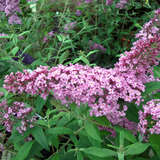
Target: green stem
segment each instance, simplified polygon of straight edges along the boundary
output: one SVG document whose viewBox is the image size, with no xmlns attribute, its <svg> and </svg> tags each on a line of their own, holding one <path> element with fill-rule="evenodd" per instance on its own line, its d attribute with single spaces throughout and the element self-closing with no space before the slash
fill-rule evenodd
<svg viewBox="0 0 160 160">
<path fill-rule="evenodd" d="M 118 153 L 118 160 L 124 160 L 124 153 Z"/>
</svg>

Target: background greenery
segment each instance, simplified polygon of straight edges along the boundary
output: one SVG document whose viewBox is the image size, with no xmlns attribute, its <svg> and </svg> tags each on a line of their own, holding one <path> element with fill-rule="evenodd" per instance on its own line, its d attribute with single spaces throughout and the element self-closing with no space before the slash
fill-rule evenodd
<svg viewBox="0 0 160 160">
<path fill-rule="evenodd" d="M 78 63 L 91 66 L 97 65 L 106 68 L 111 68 L 118 60 L 120 54 L 127 50 L 129 50 L 135 40 L 134 35 L 142 28 L 143 24 L 149 20 L 153 15 L 153 11 L 158 8 L 159 2 L 154 0 L 146 1 L 148 0 L 130 0 L 126 8 L 120 10 L 115 7 L 116 0 L 112 6 L 106 6 L 103 0 L 98 0 L 91 3 L 83 3 L 79 7 L 76 1 L 66 0 L 57 1 L 47 0 L 40 0 L 36 2 L 36 13 L 30 8 L 30 4 L 24 0 L 20 0 L 20 7 L 23 11 L 18 15 L 22 20 L 22 25 L 9 25 L 5 13 L 0 12 L 0 32 L 8 35 L 0 37 L 0 91 L 4 92 L 4 96 L 0 98 L 0 100 L 6 99 L 11 103 L 16 100 L 22 100 L 26 103 L 34 106 L 35 114 L 39 117 L 35 124 L 35 127 L 26 131 L 23 135 L 18 134 L 15 129 L 11 134 L 5 131 L 4 127 L 0 124 L 0 144 L 3 144 L 5 149 L 0 151 L 1 159 L 6 160 L 90 160 L 154 160 L 160 159 L 160 135 L 151 135 L 148 142 L 144 143 L 140 134 L 136 136 L 129 131 L 117 126 L 112 126 L 106 118 L 102 117 L 89 117 L 89 108 L 86 104 L 78 108 L 74 103 L 68 108 L 50 97 L 45 101 L 39 97 L 32 97 L 27 95 L 17 96 L 7 92 L 6 90 L 2 88 L 4 76 L 12 72 L 21 71 L 24 69 L 34 69 L 40 65 L 56 66 L 60 64 Z M 150 93 L 160 88 L 159 82 L 158 83 L 146 84 L 147 88 L 143 98 L 149 99 L 159 97 L 159 93 L 150 97 Z M 99 130 L 98 125 L 116 130 L 116 137 L 111 137 L 109 132 Z M 89 46 L 96 43 L 103 46 L 106 50 L 97 49 L 93 49 Z M 75 21 L 75 26 L 65 31 L 65 25 Z M 129 117 L 137 117 L 137 111 L 129 111 Z M 160 77 L 160 72 L 158 68 L 155 68 L 155 76 Z M 83 13 L 77 17 L 76 10 L 79 10 Z M 28 136 L 32 137 L 32 141 L 25 141 Z M 29 55 L 25 62 L 23 54 Z M 54 34 L 51 36 L 48 35 L 52 30 Z M 136 109 L 136 104 L 129 104 L 134 106 Z M 32 63 L 27 63 L 32 59 Z M 46 41 L 43 40 L 46 36 Z"/>
</svg>

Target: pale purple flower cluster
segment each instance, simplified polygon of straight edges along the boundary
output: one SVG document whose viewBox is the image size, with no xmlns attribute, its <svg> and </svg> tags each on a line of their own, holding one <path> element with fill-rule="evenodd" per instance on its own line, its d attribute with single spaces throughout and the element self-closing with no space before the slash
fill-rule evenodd
<svg viewBox="0 0 160 160">
<path fill-rule="evenodd" d="M 155 99 L 153 100 L 152 100 L 146 103 L 147 104 L 143 106 L 143 111 L 139 111 L 139 121 L 138 128 L 141 133 L 145 135 L 149 133 L 154 134 L 160 134 L 160 99 Z"/>
<path fill-rule="evenodd" d="M 76 26 L 76 22 L 73 22 L 69 23 L 64 26 L 64 30 L 67 31 L 71 30 Z"/>
<path fill-rule="evenodd" d="M 90 3 L 94 0 L 85 0 L 85 3 Z"/>
<path fill-rule="evenodd" d="M 112 5 L 113 1 L 114 0 L 106 0 L 106 5 Z"/>
<path fill-rule="evenodd" d="M 28 127 L 32 128 L 33 127 L 32 122 L 36 119 L 33 117 L 29 119 L 28 118 L 28 117 L 31 113 L 32 112 L 32 108 L 30 107 L 25 107 L 25 104 L 22 102 L 15 102 L 10 106 L 9 107 L 6 101 L 7 100 L 3 100 L 0 104 L 0 118 L 1 124 L 2 124 L 6 127 L 6 131 L 11 132 L 15 123 L 19 120 L 21 121 L 21 125 L 16 128 L 20 134 L 27 130 L 27 126 Z"/>
<path fill-rule="evenodd" d="M 80 0 L 77 2 L 77 6 L 81 6 L 82 2 L 82 0 Z"/>
<path fill-rule="evenodd" d="M 128 2 L 128 0 L 121 0 L 117 3 L 116 4 L 116 8 L 122 9 L 125 8 L 125 7 Z M 112 5 L 114 0 L 106 0 L 106 5 L 108 6 Z"/>
<path fill-rule="evenodd" d="M 35 70 L 31 72 L 24 70 L 24 73 L 19 72 L 10 74 L 5 77 L 5 81 L 4 88 L 11 92 L 20 94 L 23 93 L 27 93 L 33 95 L 41 95 L 45 100 L 51 91 L 54 93 L 54 97 L 59 100 L 64 104 L 75 102 L 78 106 L 81 103 L 87 103 L 91 108 L 91 115 L 101 116 L 106 115 L 109 120 L 116 125 L 120 121 L 121 117 L 125 116 L 126 107 L 120 109 L 120 105 L 117 103 L 119 98 L 122 98 L 122 94 L 126 92 L 122 84 L 124 80 L 120 77 L 116 77 L 116 72 L 112 69 L 108 70 L 98 67 L 92 68 L 88 66 L 84 66 L 76 64 L 76 65 L 65 66 L 61 65 L 57 66 L 58 67 L 53 67 L 49 70 L 47 66 L 41 66 Z M 137 98 L 136 96 L 133 98 Z"/>
<path fill-rule="evenodd" d="M 144 88 L 143 84 L 150 81 L 154 80 L 153 73 L 153 65 L 158 65 L 158 58 L 156 57 L 160 52 L 160 35 L 155 35 L 154 37 L 147 40 L 140 39 L 136 41 L 130 51 L 126 51 L 123 56 L 122 54 L 121 56 L 118 63 L 116 64 L 115 65 L 115 70 L 118 70 L 121 75 L 126 78 L 127 82 L 128 83 L 131 79 L 131 78 L 135 77 L 132 85 L 133 88 L 137 87 L 137 82 L 142 83 L 139 89 L 143 92 Z"/>
<path fill-rule="evenodd" d="M 21 11 L 19 7 L 19 0 L 0 0 L 0 11 L 2 11 L 6 13 L 6 16 L 10 17 L 9 18 L 8 22 L 10 23 L 8 24 L 15 24 L 13 23 L 17 24 L 21 24 L 21 19 L 17 16 L 17 12 L 19 12 L 20 14 Z"/>
<path fill-rule="evenodd" d="M 77 6 L 79 6 L 84 3 L 88 4 L 94 1 L 92 0 L 80 0 L 77 2 Z"/>
<path fill-rule="evenodd" d="M 78 10 L 76 10 L 76 15 L 79 16 L 82 14 L 82 11 Z"/>
<path fill-rule="evenodd" d="M 6 0 L 0 0 L 0 11 L 4 11 L 6 7 Z"/>
<path fill-rule="evenodd" d="M 50 38 L 54 36 L 55 34 L 55 32 L 53 31 L 52 31 L 48 32 L 48 33 L 43 39 L 43 43 L 47 43 L 49 39 Z"/>
<path fill-rule="evenodd" d="M 160 9 L 159 9 L 155 11 L 155 15 L 149 22 L 145 23 L 142 29 L 139 33 L 136 34 L 136 38 L 141 38 L 139 39 L 147 40 L 148 38 L 152 38 L 155 34 L 159 34 L 160 30 Z"/>
<path fill-rule="evenodd" d="M 11 24 L 15 24 L 13 23 L 17 24 L 21 24 L 21 20 L 16 14 L 12 14 L 14 15 L 9 16 L 8 23 Z"/>
<path fill-rule="evenodd" d="M 121 0 L 116 4 L 116 8 L 122 9 L 125 8 L 125 7 L 128 2 L 128 0 Z"/>
<path fill-rule="evenodd" d="M 138 82 L 138 80 L 142 82 L 143 84 L 147 82 L 152 81 L 154 80 L 153 73 L 153 66 L 159 64 L 159 59 L 155 56 L 159 55 L 160 51 L 160 31 L 158 30 L 155 31 L 157 32 L 152 32 L 152 28 L 154 28 L 159 22 L 160 24 L 160 19 L 158 19 L 158 16 L 160 16 L 160 9 L 158 9 L 155 13 L 155 17 L 147 23 L 151 25 L 147 28 L 145 23 L 144 28 L 135 36 L 140 39 L 133 43 L 133 46 L 130 51 L 127 51 L 122 55 L 121 56 L 118 63 L 116 64 L 115 65 L 115 70 L 117 67 L 124 77 L 126 72 L 126 76 L 134 74 Z M 152 36 L 145 36 L 150 33 L 152 33 Z M 155 24 L 153 20 L 154 18 L 157 23 Z M 141 35 L 143 29 L 144 35 L 144 36 Z M 133 85 L 135 85 L 136 81 L 135 82 Z M 146 28 L 146 32 L 145 30 Z"/>
<path fill-rule="evenodd" d="M 101 50 L 99 51 L 105 52 L 106 50 L 106 48 L 105 48 L 101 45 L 97 43 L 94 43 L 94 42 L 90 40 L 89 43 L 90 50 Z"/>
<path fill-rule="evenodd" d="M 2 92 L 0 92 L 0 98 L 4 96 L 4 93 Z"/>
<path fill-rule="evenodd" d="M 4 151 L 5 149 L 4 145 L 0 143 L 0 152 Z"/>
</svg>

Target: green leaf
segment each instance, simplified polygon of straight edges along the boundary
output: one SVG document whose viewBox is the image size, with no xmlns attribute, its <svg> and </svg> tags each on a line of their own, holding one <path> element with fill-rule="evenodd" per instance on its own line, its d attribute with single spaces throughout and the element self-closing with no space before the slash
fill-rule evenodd
<svg viewBox="0 0 160 160">
<path fill-rule="evenodd" d="M 157 56 L 155 57 L 160 58 L 160 54 Z"/>
<path fill-rule="evenodd" d="M 115 130 L 120 133 L 122 130 L 124 133 L 124 138 L 133 143 L 136 143 L 137 141 L 135 137 L 130 131 L 125 129 L 118 126 L 117 128 L 117 126 L 113 128 L 115 129 Z"/>
<path fill-rule="evenodd" d="M 84 126 L 87 134 L 88 134 L 88 136 L 92 137 L 94 139 L 100 142 L 102 142 L 99 132 L 99 131 L 95 125 L 87 121 L 86 121 Z"/>
<path fill-rule="evenodd" d="M 39 96 L 38 96 L 35 101 L 34 104 L 36 108 L 36 112 L 40 113 L 42 109 L 46 102 L 47 101 L 43 99 Z"/>
<path fill-rule="evenodd" d="M 77 160 L 83 160 L 83 156 L 81 152 L 77 152 Z"/>
<path fill-rule="evenodd" d="M 46 113 L 46 117 L 48 117 L 52 114 L 54 113 L 55 114 L 59 112 L 59 110 L 58 109 L 54 109 L 52 110 L 48 109 Z"/>
<path fill-rule="evenodd" d="M 156 135 L 154 134 L 150 136 L 149 141 L 151 144 L 151 145 L 156 152 L 159 157 L 160 157 L 160 135 Z"/>
<path fill-rule="evenodd" d="M 54 127 L 56 128 L 51 128 L 47 130 L 49 134 L 60 135 L 69 134 L 73 134 L 73 131 L 71 129 L 64 127 Z"/>
<path fill-rule="evenodd" d="M 63 53 L 63 52 L 68 54 L 67 56 L 68 58 L 69 53 L 68 53 L 68 49 L 73 48 L 72 46 L 68 46 L 66 47 L 65 47 L 61 49 L 60 50 L 61 53 Z M 66 52 L 63 51 L 67 50 Z"/>
<path fill-rule="evenodd" d="M 75 152 L 71 151 L 72 152 L 68 152 L 60 153 L 59 157 L 61 157 L 58 159 L 63 160 L 75 160 L 76 159 L 75 155 L 76 157 Z"/>
<path fill-rule="evenodd" d="M 72 120 L 74 119 L 72 118 L 71 117 L 71 113 L 69 112 L 65 114 L 64 113 L 64 117 L 63 115 L 62 118 L 58 121 L 57 121 L 56 125 L 59 127 L 67 126 L 65 125 L 67 124 Z"/>
<path fill-rule="evenodd" d="M 8 93 L 9 92 L 5 89 L 1 87 L 0 88 L 0 92 L 3 92 L 4 93 L 4 97 L 7 97 Z"/>
<path fill-rule="evenodd" d="M 21 134 L 15 132 L 14 131 L 10 137 L 9 136 L 8 142 L 10 143 L 17 144 L 15 143 L 19 144 L 22 140 L 23 142 L 24 138 Z"/>
<path fill-rule="evenodd" d="M 147 160 L 144 158 L 135 158 L 132 160 Z M 150 160 L 151 160 L 151 159 L 150 158 Z"/>
<path fill-rule="evenodd" d="M 139 115 L 138 114 L 139 108 L 137 108 L 137 106 L 133 103 L 129 103 L 127 104 L 128 110 L 126 112 L 126 116 L 128 120 L 138 123 L 138 119 Z"/>
<path fill-rule="evenodd" d="M 87 135 L 86 134 L 85 130 L 81 130 L 78 135 L 78 140 L 79 138 L 78 144 L 78 148 L 85 148 L 83 147 L 87 148 L 91 146 L 90 142 Z"/>
<path fill-rule="evenodd" d="M 80 150 L 86 154 L 94 156 L 101 158 L 112 157 L 110 156 L 115 156 L 118 154 L 116 152 L 109 149 L 94 147 L 90 147 L 88 148 L 81 148 Z"/>
<path fill-rule="evenodd" d="M 76 147 L 78 144 L 78 140 L 76 136 L 74 135 L 70 135 L 70 138 Z"/>
<path fill-rule="evenodd" d="M 30 142 L 25 142 L 25 144 L 21 147 L 16 156 L 15 160 L 25 160 L 25 159 L 28 155 L 33 144 L 33 141 L 28 141 Z"/>
<path fill-rule="evenodd" d="M 93 54 L 100 51 L 96 50 L 92 50 L 94 51 L 90 51 L 87 55 L 86 57 L 88 57 Z"/>
<path fill-rule="evenodd" d="M 48 138 L 52 145 L 56 147 L 56 149 L 58 149 L 60 141 L 59 143 L 59 139 L 57 135 L 52 135 L 54 134 L 50 135 L 49 134 Z"/>
<path fill-rule="evenodd" d="M 135 23 L 134 26 L 138 28 L 142 29 L 142 27 L 139 23 Z"/>
<path fill-rule="evenodd" d="M 87 65 L 89 65 L 90 64 L 88 59 L 86 57 L 82 56 L 81 55 L 81 60 Z"/>
<path fill-rule="evenodd" d="M 36 59 L 38 60 L 35 60 L 32 64 L 33 67 L 41 65 L 47 66 L 47 64 L 40 59 Z"/>
<path fill-rule="evenodd" d="M 25 31 L 21 33 L 17 36 L 22 36 L 26 34 L 30 33 L 30 31 Z"/>
<path fill-rule="evenodd" d="M 30 44 L 26 47 L 25 48 L 21 54 L 22 56 L 23 54 L 24 53 L 33 45 L 31 44 Z"/>
<path fill-rule="evenodd" d="M 142 94 L 148 94 L 152 93 L 152 92 L 157 90 L 160 89 L 160 82 L 158 81 L 153 81 L 155 82 L 150 82 L 145 84 L 146 88 L 145 92 Z"/>
<path fill-rule="evenodd" d="M 118 153 L 118 160 L 124 160 L 124 153 Z"/>
<path fill-rule="evenodd" d="M 61 42 L 66 38 L 62 35 L 57 35 L 58 40 Z"/>
<path fill-rule="evenodd" d="M 67 40 L 66 40 L 62 43 L 71 43 L 73 41 L 69 39 Z M 72 48 L 72 47 L 71 46 L 71 48 Z"/>
<path fill-rule="evenodd" d="M 123 130 L 121 131 L 120 132 L 119 142 L 120 146 L 124 146 L 124 131 Z"/>
<path fill-rule="evenodd" d="M 59 157 L 59 156 L 60 155 L 57 154 L 53 155 L 49 158 L 46 160 L 60 160 Z"/>
<path fill-rule="evenodd" d="M 48 122 L 44 120 L 37 120 L 35 123 L 42 126 L 48 127 Z"/>
<path fill-rule="evenodd" d="M 142 143 L 138 142 L 133 144 L 132 144 L 126 147 L 128 149 L 125 151 L 125 155 L 135 155 L 143 153 L 150 145 L 149 143 Z"/>
<path fill-rule="evenodd" d="M 80 61 L 81 59 L 81 57 L 79 57 L 75 59 L 72 63 L 74 64 Z"/>
<path fill-rule="evenodd" d="M 66 115 L 68 113 L 66 112 L 59 112 L 59 113 L 53 116 L 52 119 L 49 120 L 49 124 L 52 125 L 58 122 L 60 118 Z"/>
<path fill-rule="evenodd" d="M 34 129 L 33 127 L 32 134 L 35 139 L 41 146 L 47 150 L 49 150 L 49 148 L 48 143 L 42 128 L 38 127 L 35 127 Z"/>
<path fill-rule="evenodd" d="M 50 100 L 50 103 L 56 107 L 58 109 L 62 109 L 66 107 L 62 105 L 61 102 L 58 101 L 54 99 Z"/>
<path fill-rule="evenodd" d="M 26 159 L 27 160 L 31 160 L 31 158 L 35 156 L 42 157 L 43 157 L 40 151 L 44 148 L 40 145 L 39 144 L 39 143 L 34 140 L 34 142 L 32 146 L 29 154 Z"/>
<path fill-rule="evenodd" d="M 14 47 L 11 51 L 11 53 L 14 57 L 19 50 L 19 47 L 15 46 L 17 47 Z"/>
<path fill-rule="evenodd" d="M 155 92 L 157 93 L 153 94 L 152 98 L 153 96 L 153 99 L 159 99 L 160 95 L 160 92 Z"/>
<path fill-rule="evenodd" d="M 102 146 L 101 142 L 98 141 L 89 136 L 88 135 L 88 139 L 91 145 L 97 147 L 101 148 L 100 147 Z"/>
<path fill-rule="evenodd" d="M 0 75 L 5 74 L 6 74 L 6 73 L 9 69 L 11 65 L 10 66 L 10 62 L 9 64 L 8 62 L 4 60 L 0 60 Z"/>
<path fill-rule="evenodd" d="M 67 61 L 67 59 L 69 55 L 69 53 L 68 52 L 64 52 L 59 58 L 59 64 L 62 64 L 66 59 Z"/>
<path fill-rule="evenodd" d="M 92 116 L 91 118 L 90 116 L 90 119 L 98 123 L 100 124 L 98 125 L 105 126 L 110 126 L 110 123 L 105 116 L 99 117 Z"/>
<path fill-rule="evenodd" d="M 156 78 L 160 78 L 160 67 L 156 66 L 155 66 L 153 71 L 154 73 L 154 77 Z"/>
</svg>

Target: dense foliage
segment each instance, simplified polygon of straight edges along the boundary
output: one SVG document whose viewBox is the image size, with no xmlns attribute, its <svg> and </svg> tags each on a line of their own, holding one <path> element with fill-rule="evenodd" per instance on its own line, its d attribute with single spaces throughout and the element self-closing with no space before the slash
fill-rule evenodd
<svg viewBox="0 0 160 160">
<path fill-rule="evenodd" d="M 3 160 L 108 160 L 160 160 L 160 95 L 159 91 L 160 87 L 160 72 L 159 68 L 160 48 L 160 9 L 157 8 L 160 3 L 159 1 L 145 0 L 140 1 L 136 0 L 77 0 L 73 1 L 69 0 L 60 1 L 52 0 L 0 0 L 0 16 L 2 17 L 0 21 L 0 68 L 0 155 Z"/>
</svg>

